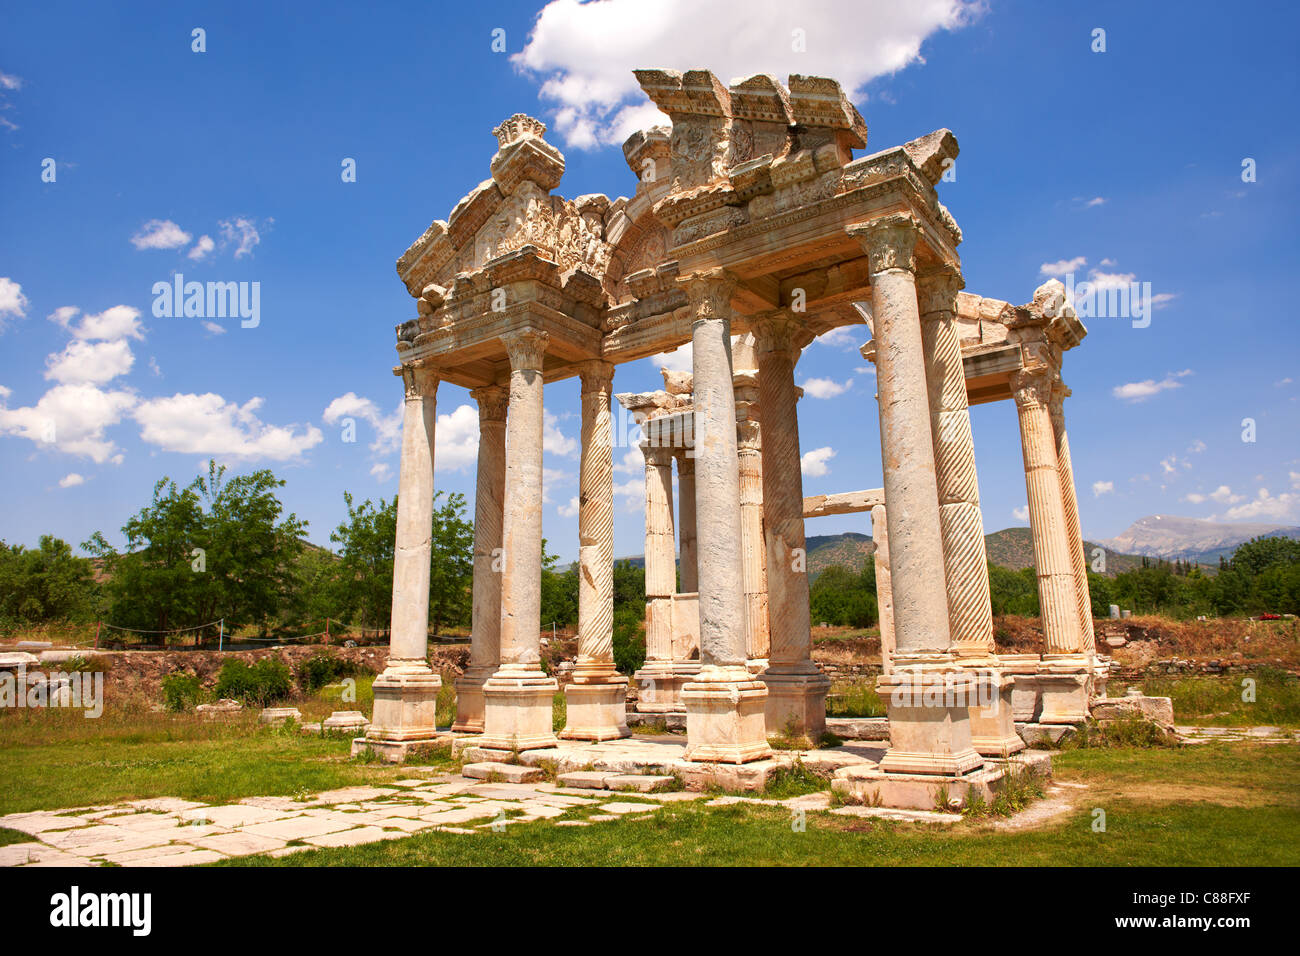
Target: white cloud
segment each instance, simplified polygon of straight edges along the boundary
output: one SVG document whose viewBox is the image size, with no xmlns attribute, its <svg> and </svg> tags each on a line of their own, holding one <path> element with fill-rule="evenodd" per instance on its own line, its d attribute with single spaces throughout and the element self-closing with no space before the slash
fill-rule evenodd
<svg viewBox="0 0 1300 956">
<path fill-rule="evenodd" d="M 20 284 L 7 277 L 0 277 L 0 330 L 4 329 L 5 318 L 25 318 L 28 300 L 22 292 Z"/>
<path fill-rule="evenodd" d="M 237 259 L 250 254 L 255 246 L 260 243 L 260 233 L 254 220 L 242 216 L 227 220 L 223 220 L 218 223 L 221 230 L 222 242 L 223 247 L 232 244 L 237 245 L 233 257 Z"/>
<path fill-rule="evenodd" d="M 561 516 L 567 518 L 572 518 L 577 516 L 580 510 L 579 499 L 577 496 L 572 496 L 567 505 L 557 506 L 557 513 Z"/>
<path fill-rule="evenodd" d="M 806 477 L 821 477 L 829 473 L 828 461 L 836 455 L 836 451 L 828 446 L 809 451 L 801 456 L 801 474 Z"/>
<path fill-rule="evenodd" d="M 1083 255 L 1069 259 L 1064 259 L 1053 262 L 1040 264 L 1040 274 L 1046 276 L 1063 276 L 1070 273 L 1076 272 L 1086 264 L 1087 260 Z"/>
<path fill-rule="evenodd" d="M 856 352 L 871 336 L 870 330 L 866 325 L 851 324 L 834 328 L 816 337 L 813 341 L 817 344 L 848 350 Z"/>
<path fill-rule="evenodd" d="M 542 471 L 542 503 L 551 503 L 550 491 L 553 486 L 571 483 L 574 477 L 571 473 L 558 469 L 553 469 L 544 467 Z"/>
<path fill-rule="evenodd" d="M 1089 208 L 1099 206 L 1107 202 L 1106 198 L 1098 196 L 1099 197 L 1094 197 L 1085 201 L 1084 205 Z"/>
<path fill-rule="evenodd" d="M 121 421 L 124 415 L 136 405 L 138 398 L 134 393 L 126 390 L 104 391 L 91 384 L 60 384 L 47 391 L 35 405 L 10 409 L 6 405 L 9 389 L 0 389 L 0 433 L 24 437 L 43 447 L 56 449 L 65 453 L 88 458 L 98 464 L 108 461 L 121 462 L 121 455 L 115 443 L 106 437 L 105 430 Z"/>
<path fill-rule="evenodd" d="M 688 342 L 673 351 L 658 354 L 651 357 L 652 364 L 660 368 L 666 368 L 672 371 L 689 373 L 693 371 L 693 344 Z"/>
<path fill-rule="evenodd" d="M 1233 521 L 1265 518 L 1267 519 L 1286 520 L 1292 518 L 1300 504 L 1300 495 L 1286 492 L 1273 497 L 1266 488 L 1260 488 L 1256 498 L 1246 503 L 1230 509 L 1218 518 L 1221 520 Z"/>
<path fill-rule="evenodd" d="M 616 499 L 624 499 L 624 511 L 630 514 L 644 513 L 645 503 L 645 486 L 644 479 L 633 478 L 626 481 L 614 484 L 614 492 Z"/>
<path fill-rule="evenodd" d="M 1027 505 L 1013 509 L 1012 515 L 1019 521 L 1029 521 L 1029 511 Z"/>
<path fill-rule="evenodd" d="M 1112 393 L 1115 398 L 1131 402 L 1138 402 L 1143 401 L 1163 391 L 1170 390 L 1182 387 L 1181 383 L 1176 381 L 1176 377 L 1182 377 L 1182 372 L 1177 376 L 1166 376 L 1163 380 L 1157 381 L 1149 379 L 1138 382 L 1127 383 L 1113 388 Z"/>
<path fill-rule="evenodd" d="M 848 379 L 842 384 L 827 378 L 810 378 L 803 383 L 802 387 L 806 395 L 818 399 L 829 399 L 840 395 L 846 392 L 852 387 L 853 378 Z"/>
<path fill-rule="evenodd" d="M 126 340 L 92 343 L 76 339 L 67 345 L 63 351 L 47 357 L 45 378 L 68 384 L 86 383 L 102 384 L 129 372 L 134 363 L 134 357 Z"/>
<path fill-rule="evenodd" d="M 171 220 L 154 220 L 147 221 L 129 241 L 139 250 L 152 249 L 175 249 L 188 244 L 192 236 Z"/>
<path fill-rule="evenodd" d="M 814 5 L 794 5 L 781 0 L 749 0 L 741 17 L 729 0 L 663 0 L 657 4 L 636 0 L 554 0 L 541 9 L 524 49 L 510 58 L 518 70 L 541 81 L 540 98 L 555 105 L 555 127 L 568 145 L 586 148 L 620 143 L 635 129 L 667 121 L 645 100 L 630 70 L 641 65 L 680 70 L 711 68 L 723 81 L 760 72 L 812 74 L 839 78 L 852 98 L 861 100 L 866 83 L 922 61 L 921 45 L 938 30 L 956 30 L 977 17 L 983 5 L 952 0 L 916 0 L 905 5 L 885 0 L 832 0 Z M 797 51 L 794 30 L 804 31 L 807 52 Z"/>
<path fill-rule="evenodd" d="M 567 457 L 575 455 L 579 450 L 580 446 L 577 439 L 564 435 L 559 429 L 557 416 L 549 410 L 544 410 L 543 449 L 546 453 Z"/>
<path fill-rule="evenodd" d="M 71 317 L 76 314 L 75 307 L 62 307 L 50 316 L 51 320 L 62 326 L 78 339 L 89 340 L 116 341 L 120 339 L 132 338 L 143 341 L 144 337 L 142 328 L 139 321 L 140 313 L 137 309 L 124 305 L 116 305 L 98 314 L 86 314 L 75 328 L 70 325 Z"/>
<path fill-rule="evenodd" d="M 15 91 L 21 88 L 22 82 L 20 77 L 0 72 L 0 88 L 10 91 Z"/>
<path fill-rule="evenodd" d="M 178 393 L 172 396 L 142 401 L 132 414 L 142 428 L 141 439 L 167 451 L 235 459 L 285 461 L 294 460 L 323 440 L 321 431 L 313 426 L 274 426 L 263 423 L 256 414 L 264 400 L 256 396 L 240 406 L 214 393 Z"/>
<path fill-rule="evenodd" d="M 476 467 L 479 441 L 479 415 L 476 407 L 469 404 L 461 404 L 452 413 L 438 415 L 435 436 L 435 469 L 439 471 L 460 471 L 472 466 Z M 400 418 L 395 438 L 400 445 Z"/>
<path fill-rule="evenodd" d="M 1203 453 L 1208 447 L 1204 441 L 1199 439 L 1195 439 L 1188 449 L 1188 453 Z"/>
<path fill-rule="evenodd" d="M 345 418 L 359 418 L 371 425 L 376 437 L 369 447 L 372 452 L 382 455 L 394 452 L 400 447 L 402 408 L 400 403 L 391 415 L 384 415 L 372 400 L 361 397 L 350 391 L 332 400 L 322 414 L 322 419 L 326 424 L 335 425 Z"/>
<path fill-rule="evenodd" d="M 1300 473 L 1293 471 L 1289 471 L 1289 477 L 1292 489 L 1300 489 Z"/>
<path fill-rule="evenodd" d="M 189 259 L 197 261 L 203 259 L 211 253 L 215 247 L 215 244 L 211 237 L 205 234 L 201 236 L 191 249 L 187 255 Z"/>
<path fill-rule="evenodd" d="M 644 454 L 640 447 L 639 443 L 633 443 L 624 454 L 622 461 L 614 464 L 614 471 L 634 475 L 643 475 L 645 469 Z"/>
<path fill-rule="evenodd" d="M 218 323 L 207 320 L 203 320 L 202 327 L 211 335 L 221 335 L 226 333 L 227 329 Z"/>
<path fill-rule="evenodd" d="M 388 481 L 392 473 L 390 464 L 380 462 L 373 464 L 369 472 L 378 482 L 382 483 Z"/>
<path fill-rule="evenodd" d="M 78 486 L 84 484 L 86 480 L 81 474 L 73 472 L 58 481 L 59 487 L 66 488 Z"/>
<path fill-rule="evenodd" d="M 1099 497 L 1104 494 L 1110 494 L 1114 492 L 1114 485 L 1113 481 L 1103 481 L 1099 480 L 1092 484 L 1092 490 L 1095 497 Z"/>
</svg>

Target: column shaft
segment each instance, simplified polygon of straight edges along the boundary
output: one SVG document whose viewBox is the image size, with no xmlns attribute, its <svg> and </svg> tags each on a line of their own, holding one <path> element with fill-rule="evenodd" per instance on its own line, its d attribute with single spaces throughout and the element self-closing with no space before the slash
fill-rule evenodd
<svg viewBox="0 0 1300 956">
<path fill-rule="evenodd" d="M 764 535 L 764 485 L 762 457 L 762 429 L 758 422 L 753 420 L 754 410 L 752 403 L 746 413 L 752 418 L 737 423 L 737 446 L 741 518 L 742 582 L 745 604 L 746 655 L 749 660 L 765 660 L 770 654 L 770 616 Z"/>
<path fill-rule="evenodd" d="M 872 536 L 875 547 L 873 558 L 876 580 L 876 590 L 878 602 L 878 618 L 881 646 L 882 672 L 888 674 L 892 669 L 892 663 L 896 648 L 895 639 L 891 574 L 886 505 L 876 505 L 871 508 L 872 524 Z"/>
<path fill-rule="evenodd" d="M 434 444 L 436 420 L 436 394 L 439 381 L 429 370 L 403 368 L 405 393 L 394 562 L 394 579 L 391 615 L 390 659 L 405 662 L 427 660 L 427 644 L 433 501 Z"/>
<path fill-rule="evenodd" d="M 1054 389 L 1049 406 L 1057 452 L 1058 471 L 1061 485 L 1068 548 L 1075 577 L 1075 587 L 1080 627 L 1078 652 L 1093 656 L 1096 650 L 1090 591 L 1087 575 L 1087 560 L 1081 530 L 1076 487 L 1073 474 L 1068 438 L 1064 423 L 1063 400 L 1070 393 L 1067 388 Z"/>
<path fill-rule="evenodd" d="M 697 542 L 695 484 L 695 459 L 691 449 L 679 449 L 676 454 L 678 481 L 678 532 L 680 556 L 680 589 L 682 593 L 694 593 L 698 591 Z"/>
</svg>

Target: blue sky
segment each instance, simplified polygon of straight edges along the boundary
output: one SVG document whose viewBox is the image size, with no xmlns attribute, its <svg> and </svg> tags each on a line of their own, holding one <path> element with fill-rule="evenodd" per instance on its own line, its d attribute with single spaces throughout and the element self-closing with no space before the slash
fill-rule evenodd
<svg viewBox="0 0 1300 956">
<path fill-rule="evenodd" d="M 956 179 L 939 190 L 966 235 L 961 250 L 968 291 L 1022 303 L 1053 273 L 1148 282 L 1161 304 L 1146 329 L 1119 318 L 1091 318 L 1089 338 L 1066 358 L 1067 412 L 1085 535 L 1105 538 L 1147 513 L 1300 523 L 1300 373 L 1294 315 L 1300 139 L 1296 125 L 1298 13 L 1286 4 L 1081 4 L 916 2 L 738 3 L 559 0 L 554 5 L 284 4 L 8 4 L 0 61 L 0 539 L 32 545 L 45 532 L 79 544 L 98 528 L 114 539 L 162 474 L 187 482 L 210 454 L 238 469 L 270 467 L 287 480 L 282 498 L 322 544 L 344 515 L 343 494 L 390 497 L 396 492 L 394 325 L 415 315 L 392 265 L 409 244 L 488 174 L 495 124 L 516 111 L 542 117 L 568 162 L 560 194 L 629 194 L 635 183 L 616 143 L 648 113 L 628 73 L 634 67 L 712 68 L 724 79 L 758 71 L 839 77 L 869 123 L 869 153 L 948 126 L 962 144 Z M 799 404 L 806 494 L 880 486 L 874 379 L 855 349 L 865 334 L 809 346 L 796 378 L 828 380 Z M 1025 490 L 1014 407 L 1005 402 L 972 411 L 986 530 L 1022 524 Z M 549 385 L 546 532 L 553 552 L 576 557 L 577 383 Z M 260 283 L 260 323 L 154 317 L 152 285 L 180 273 L 190 280 Z M 473 497 L 474 415 L 463 389 L 441 386 L 437 486 Z M 639 466 L 617 449 L 616 553 L 642 551 Z M 661 386 L 654 361 L 619 367 L 617 392 Z M 809 522 L 809 534 L 870 529 L 863 516 Z M 206 30 L 206 52 L 191 51 L 193 28 Z M 341 181 L 343 159 L 356 160 L 356 182 Z M 357 441 L 344 442 L 343 418 L 355 419 Z M 1255 442 L 1242 441 L 1244 418 L 1255 420 Z M 1254 159 L 1255 182 L 1242 182 L 1244 159 Z M 804 30 L 805 52 L 791 50 L 794 29 Z M 1105 52 L 1093 52 L 1095 29 L 1105 30 Z M 507 52 L 491 50 L 498 28 Z"/>
</svg>

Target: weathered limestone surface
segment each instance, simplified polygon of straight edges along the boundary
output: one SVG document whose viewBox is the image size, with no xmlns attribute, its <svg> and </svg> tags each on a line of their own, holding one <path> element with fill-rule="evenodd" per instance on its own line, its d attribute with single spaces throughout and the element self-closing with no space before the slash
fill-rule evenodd
<svg viewBox="0 0 1300 956">
<path fill-rule="evenodd" d="M 680 553 L 680 589 L 682 593 L 698 593 L 698 571 L 697 556 L 698 552 L 695 493 L 695 462 L 693 449 L 683 448 L 674 452 L 678 477 L 678 534 Z"/>
<path fill-rule="evenodd" d="M 892 579 L 886 506 L 878 503 L 871 509 L 874 550 L 873 558 L 875 571 L 882 658 L 882 672 L 890 673 L 896 649 L 896 638 L 894 625 Z"/>
</svg>

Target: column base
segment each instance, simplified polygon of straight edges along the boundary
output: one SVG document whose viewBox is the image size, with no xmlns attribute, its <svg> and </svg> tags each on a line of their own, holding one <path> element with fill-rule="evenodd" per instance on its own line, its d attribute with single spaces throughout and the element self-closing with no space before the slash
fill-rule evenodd
<svg viewBox="0 0 1300 956">
<path fill-rule="evenodd" d="M 451 728 L 453 732 L 479 734 L 484 731 L 484 703 L 483 686 L 496 669 L 493 665 L 471 665 L 455 683 L 457 698 L 457 710 L 455 720 Z"/>
<path fill-rule="evenodd" d="M 978 703 L 979 681 L 972 675 L 943 662 L 919 665 L 896 661 L 895 669 L 878 680 L 877 690 L 887 707 L 890 730 L 890 747 L 879 764 L 880 771 L 889 774 L 914 774 L 959 777 L 983 767 L 984 759 L 972 746 L 969 714 L 972 704 Z"/>
<path fill-rule="evenodd" d="M 626 699 L 627 679 L 617 674 L 611 674 L 596 681 L 568 684 L 565 689 L 566 707 L 566 725 L 559 735 L 560 739 L 602 741 L 628 737 L 631 733 L 626 723 Z"/>
<path fill-rule="evenodd" d="M 1001 672 L 997 658 L 987 657 L 981 660 L 972 659 L 962 662 L 962 666 L 968 669 L 983 682 L 978 703 L 970 707 L 969 713 L 972 747 L 982 756 L 992 758 L 1005 758 L 1026 748 L 1026 743 L 1015 730 L 1013 707 L 1014 677 Z"/>
<path fill-rule="evenodd" d="M 649 661 L 632 676 L 640 684 L 639 696 L 636 708 L 638 713 L 655 714 L 685 713 L 686 709 L 681 697 L 682 688 L 700 672 L 699 661 Z"/>
<path fill-rule="evenodd" d="M 412 661 L 390 659 L 384 671 L 375 680 L 373 686 L 374 699 L 371 723 L 364 738 L 372 743 L 428 742 L 437 738 L 436 716 L 437 698 L 442 685 L 439 675 L 433 672 L 424 660 Z"/>
<path fill-rule="evenodd" d="M 986 764 L 966 774 L 956 775 L 917 774 L 886 772 L 873 766 L 854 765 L 836 771 L 831 784 L 832 791 L 842 796 L 849 802 L 873 807 L 950 812 L 962 809 L 976 796 L 987 806 L 991 805 L 1005 781 L 1007 773 L 1005 765 Z"/>
<path fill-rule="evenodd" d="M 483 684 L 484 702 L 484 732 L 476 743 L 483 748 L 517 751 L 553 747 L 559 743 L 553 729 L 553 698 L 559 686 L 554 678 L 548 677 L 535 665 L 505 665 Z"/>
<path fill-rule="evenodd" d="M 767 688 L 768 694 L 765 709 L 765 720 L 768 734 L 788 733 L 807 736 L 814 743 L 826 729 L 825 698 L 831 682 L 815 664 L 787 670 L 780 664 L 770 665 L 760 679 Z"/>
<path fill-rule="evenodd" d="M 1078 724 L 1086 721 L 1090 718 L 1089 708 L 1092 686 L 1092 663 L 1081 655 L 1044 655 L 1036 678 L 1041 698 L 1041 707 L 1036 719 L 1039 724 Z"/>
<path fill-rule="evenodd" d="M 997 656 L 1001 673 L 1013 679 L 1012 698 L 1012 706 L 1013 720 L 1019 722 L 1033 722 L 1041 710 L 1041 697 L 1037 679 L 1037 675 L 1041 661 L 1038 654 L 1001 654 Z"/>
<path fill-rule="evenodd" d="M 366 737 L 353 738 L 351 749 L 351 756 L 356 757 L 370 751 L 387 763 L 404 763 L 412 753 L 421 751 L 445 738 L 440 737 L 428 739 L 405 741 L 394 741 L 372 740 Z"/>
<path fill-rule="evenodd" d="M 684 756 L 689 761 L 741 764 L 770 757 L 772 753 L 766 735 L 765 704 L 768 692 L 764 683 L 751 679 L 745 667 L 710 667 L 702 667 L 696 678 L 681 689 L 681 699 L 685 706 L 687 718 L 687 746 Z"/>
</svg>

